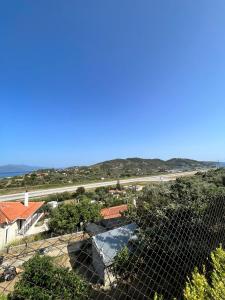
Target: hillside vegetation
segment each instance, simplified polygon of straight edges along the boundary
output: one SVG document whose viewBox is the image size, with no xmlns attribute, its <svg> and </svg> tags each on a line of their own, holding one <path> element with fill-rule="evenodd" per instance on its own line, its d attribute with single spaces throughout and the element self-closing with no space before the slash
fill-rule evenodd
<svg viewBox="0 0 225 300">
<path fill-rule="evenodd" d="M 188 159 L 179 159 L 175 158 L 166 161 L 158 159 L 126 158 L 128 159 L 116 159 L 103 162 L 90 166 L 72 167 L 64 169 L 46 169 L 35 171 L 29 174 L 21 176 L 17 176 L 0 180 L 0 189 L 7 189 L 23 187 L 38 186 L 45 187 L 84 183 L 92 181 L 98 181 L 104 179 L 115 179 L 139 176 L 145 176 L 168 172 L 173 170 L 175 171 L 179 170 L 183 171 L 200 169 L 214 166 L 215 164 L 211 162 L 204 162 Z"/>
<path fill-rule="evenodd" d="M 159 159 L 153 159 L 131 158 L 125 159 L 119 159 L 111 160 L 99 163 L 92 166 L 91 169 L 95 170 L 96 173 L 100 173 L 106 176 L 122 177 L 131 176 L 138 175 L 136 176 L 143 175 L 149 175 L 156 172 L 164 172 L 174 170 L 192 170 L 198 168 L 206 167 L 214 165 L 214 163 L 204 162 L 188 159 L 174 158 L 166 161 Z"/>
</svg>

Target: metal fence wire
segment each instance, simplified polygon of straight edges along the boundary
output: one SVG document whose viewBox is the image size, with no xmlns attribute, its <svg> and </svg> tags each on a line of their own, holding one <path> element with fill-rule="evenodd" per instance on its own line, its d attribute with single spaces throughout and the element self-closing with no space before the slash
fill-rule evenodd
<svg viewBox="0 0 225 300">
<path fill-rule="evenodd" d="M 56 237 L 48 238 L 44 240 L 8 248 L 2 252 L 3 260 L 1 267 L 1 273 L 11 266 L 19 269 L 18 274 L 11 280 L 5 280 L 0 283 L 0 289 L 3 294 L 8 295 L 9 299 L 25 299 L 27 296 L 13 296 L 13 290 L 20 280 L 26 280 L 27 284 L 26 289 L 36 287 L 36 293 L 27 299 L 153 299 L 157 294 L 165 299 L 183 299 L 183 290 L 188 276 L 190 276 L 196 266 L 202 271 L 203 264 L 209 272 L 211 268 L 210 254 L 214 249 L 225 242 L 225 200 L 223 196 L 210 198 L 204 205 L 195 202 L 188 205 L 179 203 L 175 208 L 173 204 L 158 207 L 152 210 L 137 202 L 137 207 L 131 207 L 125 215 L 109 228 L 103 228 L 97 223 L 98 233 L 85 230 L 78 232 Z M 59 283 L 66 280 L 65 272 L 77 274 L 85 283 L 84 287 L 77 281 L 73 284 L 72 274 L 62 289 Z M 29 279 L 25 273 L 24 266 L 37 255 L 42 263 L 30 266 L 37 269 L 29 269 Z M 52 257 L 52 263 L 57 269 L 54 274 L 45 260 L 48 257 Z M 54 276 L 50 281 L 48 277 L 50 273 Z M 23 290 L 21 295 L 26 295 L 27 291 Z"/>
</svg>

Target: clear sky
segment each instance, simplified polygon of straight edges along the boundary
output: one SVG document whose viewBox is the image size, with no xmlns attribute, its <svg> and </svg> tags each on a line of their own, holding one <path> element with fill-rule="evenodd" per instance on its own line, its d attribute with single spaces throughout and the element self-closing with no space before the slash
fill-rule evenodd
<svg viewBox="0 0 225 300">
<path fill-rule="evenodd" d="M 225 0 L 219 0 L 140 0 L 60 0 L 18 1 L 1 1 L 0 12 L 0 164 L 12 163 L 45 166 L 65 166 L 92 163 L 108 159 L 138 156 L 148 158 L 158 157 L 164 159 L 175 157 L 185 157 L 203 160 L 218 160 L 225 161 Z"/>
</svg>

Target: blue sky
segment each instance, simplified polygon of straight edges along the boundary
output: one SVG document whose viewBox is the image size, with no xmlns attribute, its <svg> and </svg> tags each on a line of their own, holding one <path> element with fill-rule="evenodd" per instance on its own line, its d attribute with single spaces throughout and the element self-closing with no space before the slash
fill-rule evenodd
<svg viewBox="0 0 225 300">
<path fill-rule="evenodd" d="M 1 1 L 0 9 L 0 164 L 12 163 L 45 166 L 62 166 L 88 164 L 108 159 L 139 156 L 148 158 L 157 157 L 164 159 L 175 157 L 187 157 L 202 160 L 225 160 L 225 0 L 210 1 L 206 0 L 137 1 L 131 0 L 86 0 L 60 1 L 56 0 L 24 1 Z"/>
</svg>

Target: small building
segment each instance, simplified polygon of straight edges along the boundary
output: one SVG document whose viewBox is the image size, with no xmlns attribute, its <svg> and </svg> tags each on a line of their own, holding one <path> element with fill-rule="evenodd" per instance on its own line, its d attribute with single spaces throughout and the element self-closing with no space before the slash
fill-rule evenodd
<svg viewBox="0 0 225 300">
<path fill-rule="evenodd" d="M 124 186 L 125 190 L 130 190 L 134 192 L 138 192 L 142 190 L 144 187 L 140 185 L 130 185 L 128 186 Z"/>
<path fill-rule="evenodd" d="M 121 217 L 123 212 L 127 211 L 128 209 L 128 205 L 126 204 L 122 204 L 124 205 L 115 206 L 107 208 L 101 209 L 101 215 L 103 218 L 104 219 L 109 219 Z"/>
<path fill-rule="evenodd" d="M 144 187 L 140 185 L 136 185 L 135 188 L 136 191 L 142 191 L 142 190 Z"/>
<path fill-rule="evenodd" d="M 137 225 L 134 223 L 132 223 L 106 232 L 95 235 L 92 239 L 92 263 L 95 271 L 104 285 L 108 286 L 113 283 L 115 279 L 111 271 L 111 267 L 118 252 L 128 245 L 130 239 L 132 239 L 135 235 L 135 230 L 137 229 Z"/>
<path fill-rule="evenodd" d="M 118 196 L 121 195 L 125 195 L 126 193 L 126 191 L 125 190 L 111 189 L 108 191 L 109 194 Z"/>
<path fill-rule="evenodd" d="M 95 224 L 96 223 L 88 223 L 87 225 L 86 223 L 85 230 L 90 236 L 93 236 L 97 234 L 105 232 L 106 230 L 103 226 Z"/>
<path fill-rule="evenodd" d="M 128 206 L 127 204 L 123 204 L 123 205 L 116 206 L 107 208 L 101 209 L 101 215 L 103 219 L 101 220 L 101 224 L 108 229 L 113 229 L 113 228 L 121 226 L 124 222 L 123 213 L 128 210 Z"/>
<path fill-rule="evenodd" d="M 49 207 L 53 209 L 58 207 L 58 202 L 56 201 L 51 201 L 49 202 L 48 203 Z"/>
<path fill-rule="evenodd" d="M 28 230 L 37 223 L 39 219 L 43 216 L 43 213 L 39 212 L 39 210 L 44 204 L 44 202 L 28 202 L 28 194 L 26 193 L 24 204 L 20 202 L 0 202 L 0 248 L 2 248 L 9 243 L 26 235 Z"/>
</svg>

